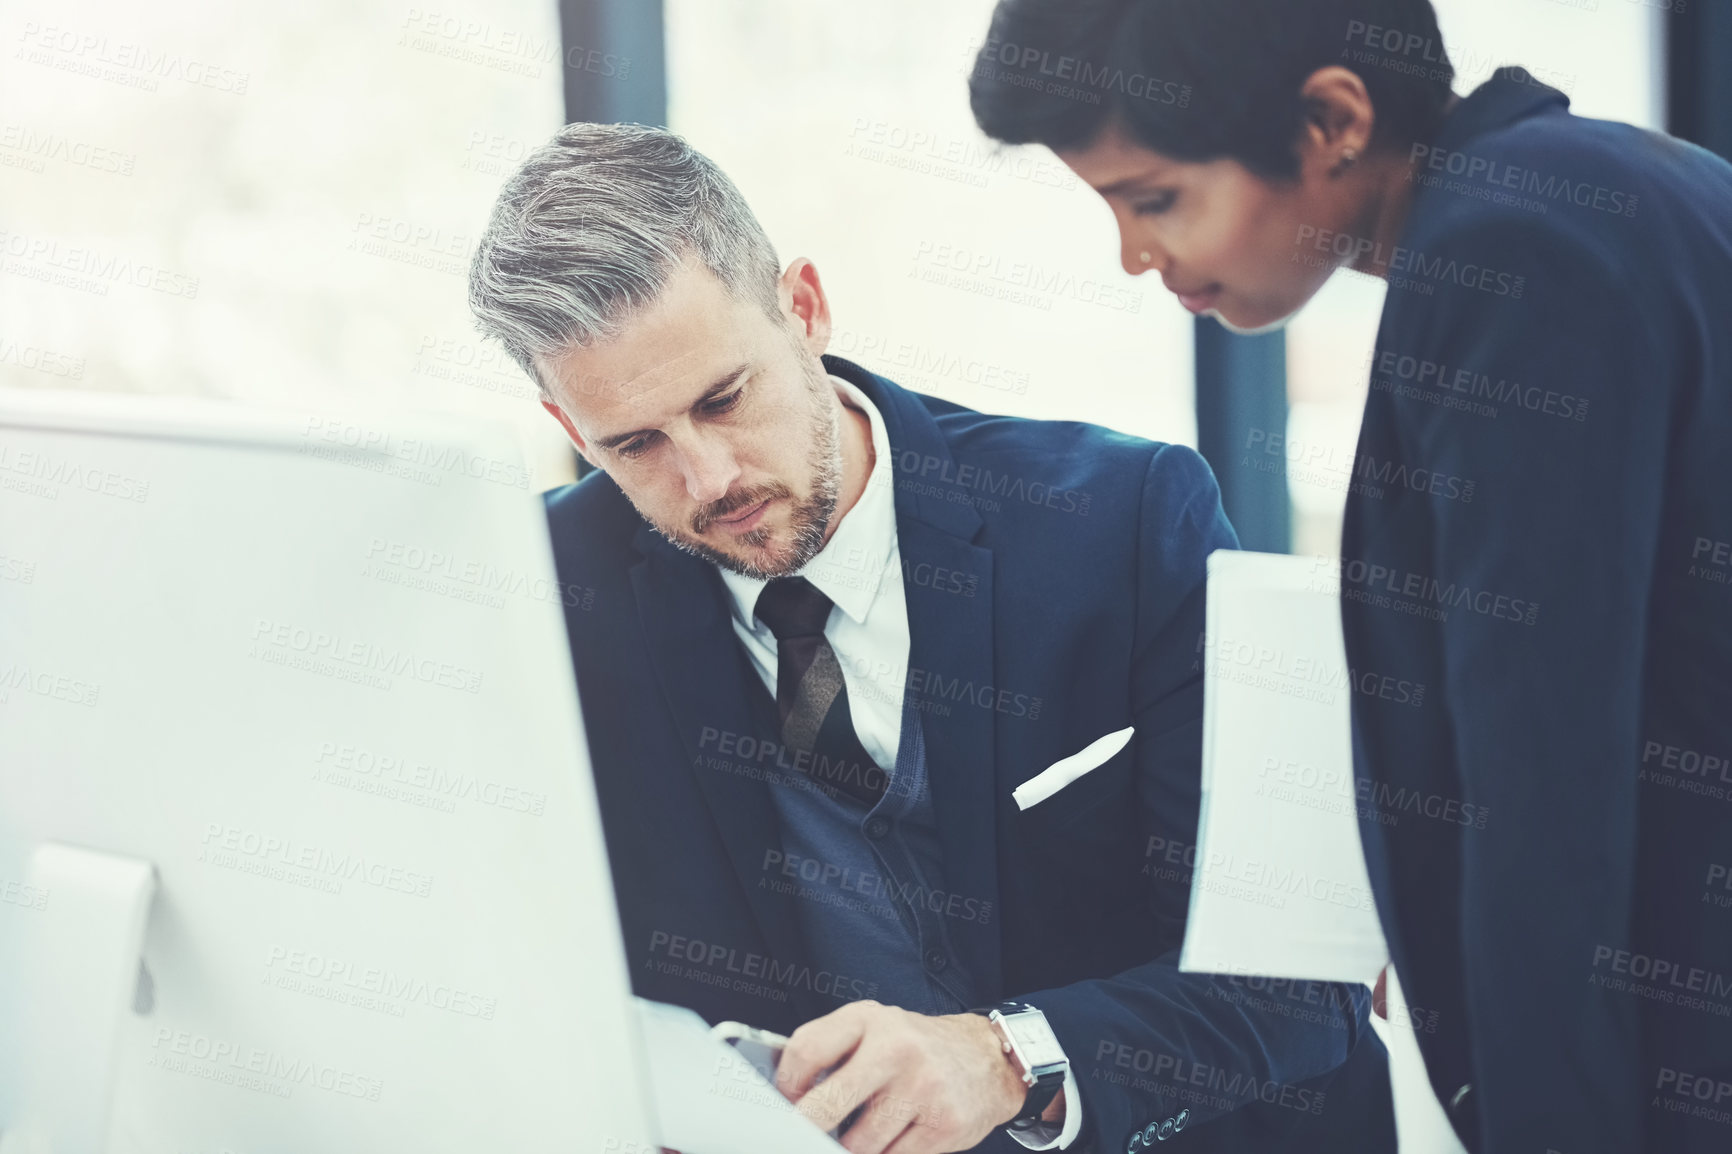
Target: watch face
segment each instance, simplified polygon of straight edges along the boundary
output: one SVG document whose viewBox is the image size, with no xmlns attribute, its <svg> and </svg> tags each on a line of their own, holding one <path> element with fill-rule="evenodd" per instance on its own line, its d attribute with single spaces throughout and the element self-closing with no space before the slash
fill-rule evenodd
<svg viewBox="0 0 1732 1154">
<path fill-rule="evenodd" d="M 1003 1017 L 1005 1027 L 1027 1065 L 1031 1068 L 1060 1063 L 1066 1060 L 1064 1052 L 1043 1016 L 1037 1013 L 1024 1013 Z"/>
</svg>

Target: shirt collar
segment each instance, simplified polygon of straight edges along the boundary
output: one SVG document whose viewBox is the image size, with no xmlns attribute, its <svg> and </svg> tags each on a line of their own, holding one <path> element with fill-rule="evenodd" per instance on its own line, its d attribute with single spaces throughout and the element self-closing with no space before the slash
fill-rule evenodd
<svg viewBox="0 0 1732 1154">
<path fill-rule="evenodd" d="M 1437 149 L 1455 150 L 1464 147 L 1471 139 L 1557 107 L 1568 109 L 1570 101 L 1564 93 L 1542 84 L 1523 68 L 1505 67 L 1496 70 L 1491 77 L 1460 102 L 1447 116 L 1434 144 Z"/>
<path fill-rule="evenodd" d="M 864 489 L 855 504 L 840 521 L 826 546 L 795 575 L 805 577 L 857 623 L 863 623 L 877 596 L 883 572 L 897 538 L 889 440 L 883 418 L 871 400 L 852 383 L 832 374 L 829 378 L 842 396 L 844 403 L 865 413 L 870 424 L 874 461 Z M 754 613 L 756 601 L 768 581 L 720 569 L 720 573 L 729 592 L 734 616 L 748 628 L 756 628 Z"/>
</svg>

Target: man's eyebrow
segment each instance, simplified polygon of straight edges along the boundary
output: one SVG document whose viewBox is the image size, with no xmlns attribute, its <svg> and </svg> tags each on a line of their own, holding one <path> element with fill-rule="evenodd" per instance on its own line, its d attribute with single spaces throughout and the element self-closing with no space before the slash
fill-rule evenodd
<svg viewBox="0 0 1732 1154">
<path fill-rule="evenodd" d="M 732 386 L 749 371 L 750 365 L 741 364 L 716 378 L 693 404 L 694 408 L 712 400 Z M 593 443 L 604 449 L 613 450 L 648 431 L 640 429 L 595 439 Z"/>
</svg>

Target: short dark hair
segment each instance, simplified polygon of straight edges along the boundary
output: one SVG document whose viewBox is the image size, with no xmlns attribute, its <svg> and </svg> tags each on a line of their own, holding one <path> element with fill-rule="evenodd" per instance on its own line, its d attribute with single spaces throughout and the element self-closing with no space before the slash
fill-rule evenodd
<svg viewBox="0 0 1732 1154">
<path fill-rule="evenodd" d="M 1087 147 L 1109 123 L 1118 122 L 1133 139 L 1162 154 L 1184 162 L 1232 158 L 1265 179 L 1289 180 L 1298 174 L 1297 146 L 1306 111 L 1298 93 L 1307 77 L 1329 64 L 1344 66 L 1362 77 L 1376 112 L 1373 148 L 1402 148 L 1434 137 L 1452 95 L 1453 73 L 1430 0 L 999 0 L 969 79 L 972 111 L 984 133 L 1007 144 L 1042 143 L 1056 150 Z"/>
</svg>

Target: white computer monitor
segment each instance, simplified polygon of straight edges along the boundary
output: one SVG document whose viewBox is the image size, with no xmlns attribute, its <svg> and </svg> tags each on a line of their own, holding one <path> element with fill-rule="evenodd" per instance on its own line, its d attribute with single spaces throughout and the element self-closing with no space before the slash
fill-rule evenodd
<svg viewBox="0 0 1732 1154">
<path fill-rule="evenodd" d="M 272 412 L 219 403 L 6 390 L 0 396 L 0 954 L 10 998 L 0 1021 L 0 1126 L 19 1148 L 147 1154 L 337 1154 L 653 1150 L 649 1093 L 566 640 L 565 607 L 601 612 L 592 592 L 556 583 L 543 513 L 512 436 L 495 427 L 427 417 Z"/>
</svg>

